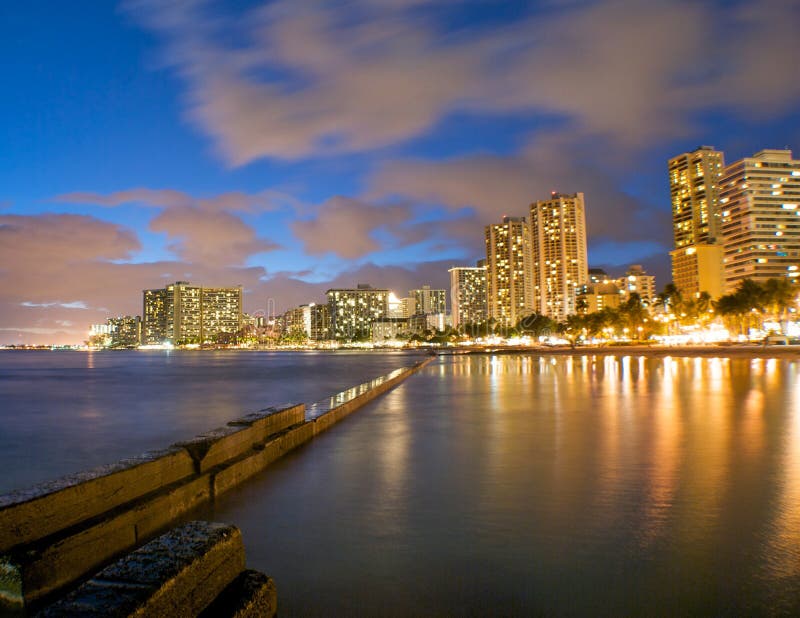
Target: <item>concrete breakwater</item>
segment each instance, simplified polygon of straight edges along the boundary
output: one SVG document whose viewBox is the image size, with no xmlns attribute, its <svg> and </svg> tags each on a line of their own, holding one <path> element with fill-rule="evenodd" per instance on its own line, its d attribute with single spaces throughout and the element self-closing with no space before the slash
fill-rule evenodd
<svg viewBox="0 0 800 618">
<path fill-rule="evenodd" d="M 173 525 L 191 511 L 256 474 L 287 452 L 308 441 L 355 410 L 396 385 L 432 360 L 428 358 L 313 404 L 288 404 L 268 408 L 232 421 L 226 425 L 160 451 L 151 452 L 90 471 L 0 496 L 0 606 L 22 612 L 25 608 L 41 606 L 118 557 L 145 543 Z"/>
</svg>

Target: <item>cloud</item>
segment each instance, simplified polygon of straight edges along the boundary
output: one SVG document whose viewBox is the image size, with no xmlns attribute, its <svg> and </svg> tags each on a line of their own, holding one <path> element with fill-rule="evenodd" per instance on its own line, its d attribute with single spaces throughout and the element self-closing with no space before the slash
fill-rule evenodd
<svg viewBox="0 0 800 618">
<path fill-rule="evenodd" d="M 104 222 L 89 216 L 50 213 L 36 216 L 12 215 L 0 215 L 0 270 L 13 266 L 13 271 L 26 266 L 31 259 L 38 269 L 45 272 L 89 258 L 109 260 L 125 259 L 141 247 L 137 237 L 130 231 L 121 226 Z"/>
<path fill-rule="evenodd" d="M 338 196 L 328 200 L 319 207 L 313 219 L 299 220 L 291 223 L 292 232 L 303 242 L 305 251 L 312 254 L 332 253 L 346 259 L 355 259 L 383 248 L 382 244 L 376 239 L 376 232 L 382 231 L 389 232 L 409 221 L 411 214 L 407 207 L 399 205 L 379 207 L 354 199 Z"/>
<path fill-rule="evenodd" d="M 106 194 L 90 192 L 76 192 L 59 195 L 53 199 L 58 202 L 88 204 L 111 207 L 132 203 L 160 208 L 161 212 L 150 221 L 149 227 L 152 231 L 166 233 L 170 240 L 168 247 L 181 259 L 194 263 L 205 263 L 209 265 L 241 265 L 252 255 L 276 249 L 278 244 L 258 237 L 253 227 L 247 224 L 236 212 L 260 212 L 300 203 L 287 195 L 273 191 L 264 191 L 254 194 L 239 192 L 229 192 L 210 197 L 195 197 L 181 191 L 169 189 L 134 188 Z"/>
<path fill-rule="evenodd" d="M 261 289 L 266 272 L 263 268 L 228 266 L 228 260 L 208 260 L 204 263 L 173 262 L 131 263 L 126 261 L 141 247 L 135 234 L 124 227 L 88 216 L 53 214 L 34 215 L 0 215 L 0 328 L 6 330 L 0 341 L 79 342 L 85 340 L 90 323 L 103 322 L 110 315 L 141 314 L 142 289 L 159 287 L 176 280 L 194 280 L 206 285 L 244 285 L 251 289 Z M 234 234 L 223 229 L 226 239 Z M 242 242 L 246 244 L 249 240 L 245 231 Z M 68 321 L 74 325 L 68 329 L 63 323 Z M 43 331 L 31 331 L 23 329 L 47 329 Z M 219 245 L 213 245 L 214 250 L 221 250 Z"/>
<path fill-rule="evenodd" d="M 579 140 L 569 140 L 557 135 L 544 135 L 518 154 L 509 156 L 479 155 L 458 157 L 442 161 L 412 159 L 389 162 L 383 165 L 370 180 L 367 197 L 377 200 L 396 195 L 412 201 L 442 204 L 454 209 L 468 207 L 475 210 L 478 223 L 474 233 L 478 235 L 483 225 L 499 221 L 503 215 L 526 216 L 531 203 L 539 199 L 546 199 L 552 191 L 567 193 L 583 192 L 586 198 L 587 228 L 591 240 L 609 239 L 619 242 L 634 240 L 655 240 L 667 244 L 671 227 L 668 212 L 636 199 L 620 190 L 614 178 L 606 171 L 595 166 L 582 152 L 588 146 Z"/>
<path fill-rule="evenodd" d="M 240 265 L 251 255 L 276 249 L 278 245 L 257 237 L 253 228 L 245 223 L 238 217 L 226 212 L 208 212 L 196 207 L 186 206 L 166 209 L 150 222 L 150 229 L 156 232 L 165 232 L 172 240 L 168 247 L 182 259 L 194 264 L 221 265 Z"/>
<path fill-rule="evenodd" d="M 118 191 L 107 194 L 91 192 L 73 192 L 55 196 L 54 201 L 64 203 L 87 204 L 112 207 L 128 204 L 137 204 L 156 207 L 171 208 L 183 208 L 190 207 L 209 212 L 220 211 L 231 211 L 252 213 L 275 210 L 290 205 L 294 205 L 298 202 L 287 194 L 277 191 L 267 190 L 252 194 L 239 191 L 232 191 L 209 197 L 196 197 L 182 191 L 171 189 L 152 189 L 143 187 Z"/>
<path fill-rule="evenodd" d="M 299 278 L 300 274 L 268 273 L 263 267 L 239 267 L 212 260 L 193 263 L 186 261 L 163 261 L 144 263 L 117 262 L 140 248 L 135 234 L 124 227 L 88 216 L 49 214 L 33 215 L 0 215 L 0 305 L 0 343 L 79 343 L 87 339 L 90 324 L 104 322 L 108 316 L 141 314 L 142 290 L 161 287 L 177 280 L 187 280 L 206 286 L 244 286 L 244 311 L 268 310 L 282 312 L 301 303 L 324 301 L 324 292 L 328 287 L 352 285 L 367 280 L 377 287 L 400 285 L 399 292 L 410 284 L 414 287 L 446 276 L 446 271 L 438 272 L 436 263 L 418 265 L 412 268 L 384 267 L 368 264 L 348 271 L 325 283 L 310 283 Z M 190 222 L 168 219 L 163 224 L 185 226 Z M 178 209 L 165 209 L 165 213 L 192 216 Z"/>
<path fill-rule="evenodd" d="M 795 32 L 800 24 L 797 2 L 766 0 L 755 5 L 720 2 L 609 0 L 575 3 L 554 3 L 513 23 L 496 21 L 448 28 L 445 23 L 468 23 L 458 3 L 425 7 L 425 3 L 353 1 L 346 4 L 307 0 L 280 1 L 240 14 L 225 13 L 209 3 L 141 0 L 129 4 L 130 11 L 147 27 L 160 33 L 165 41 L 164 62 L 178 71 L 187 87 L 188 114 L 231 165 L 241 165 L 262 157 L 289 159 L 379 149 L 428 133 L 450 113 L 556 115 L 587 134 L 603 135 L 621 147 L 634 148 L 693 132 L 696 114 L 722 108 L 749 115 L 754 105 L 770 114 L 788 110 L 800 97 L 799 69 L 793 60 L 800 48 Z"/>
</svg>

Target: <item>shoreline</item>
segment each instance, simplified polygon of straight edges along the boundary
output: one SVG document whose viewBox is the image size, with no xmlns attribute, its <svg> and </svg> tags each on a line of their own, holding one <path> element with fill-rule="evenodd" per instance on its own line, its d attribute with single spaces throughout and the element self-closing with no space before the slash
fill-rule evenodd
<svg viewBox="0 0 800 618">
<path fill-rule="evenodd" d="M 346 353 L 380 354 L 385 353 L 417 353 L 435 356 L 500 355 L 516 355 L 521 354 L 543 356 L 628 356 L 632 355 L 659 358 L 670 356 L 689 357 L 786 358 L 800 358 L 800 345 L 752 344 L 723 344 L 669 346 L 641 344 L 636 345 L 562 346 L 520 346 L 440 347 L 421 346 L 413 348 L 317 348 L 220 348 L 153 350 L 149 349 L 100 349 L 0 348 L 0 351 L 19 352 L 84 352 L 100 353 L 125 351 L 148 352 L 186 352 L 197 353 L 220 352 L 237 352 L 248 353 L 259 352 L 282 353 Z"/>
<path fill-rule="evenodd" d="M 729 344 L 725 345 L 690 346 L 650 346 L 646 345 L 612 346 L 542 347 L 538 346 L 526 347 L 488 347 L 481 349 L 456 349 L 451 352 L 439 352 L 439 356 L 524 354 L 542 356 L 642 356 L 655 358 L 674 357 L 726 357 L 749 358 L 777 358 L 800 359 L 800 345 Z"/>
</svg>

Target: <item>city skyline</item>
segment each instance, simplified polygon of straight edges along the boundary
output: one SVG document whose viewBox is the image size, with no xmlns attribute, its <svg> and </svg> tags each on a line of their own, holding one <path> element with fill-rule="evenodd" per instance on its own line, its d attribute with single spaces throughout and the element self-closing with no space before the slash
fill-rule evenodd
<svg viewBox="0 0 800 618">
<path fill-rule="evenodd" d="M 643 264 L 661 286 L 670 280 L 671 202 L 664 161 L 710 143 L 732 163 L 761 150 L 797 146 L 800 92 L 793 59 L 800 16 L 793 3 L 685 2 L 470 3 L 441 6 L 425 2 L 376 3 L 360 0 L 340 9 L 324 3 L 292 2 L 222 4 L 195 2 L 17 6 L 0 8 L 6 63 L 0 174 L 0 343 L 81 342 L 89 326 L 110 316 L 138 314 L 141 302 L 138 292 L 186 279 L 212 286 L 243 285 L 246 313 L 265 308 L 268 297 L 281 302 L 280 311 L 324 299 L 325 289 L 348 288 L 362 280 L 403 293 L 425 284 L 446 289 L 451 267 L 471 266 L 484 255 L 482 229 L 506 216 L 529 216 L 528 205 L 554 191 L 587 195 L 588 264 L 621 274 L 631 264 Z"/>
</svg>

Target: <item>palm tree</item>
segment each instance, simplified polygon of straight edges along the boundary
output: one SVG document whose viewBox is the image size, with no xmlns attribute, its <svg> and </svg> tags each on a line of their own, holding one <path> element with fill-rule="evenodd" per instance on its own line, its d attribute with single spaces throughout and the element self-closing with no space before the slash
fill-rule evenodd
<svg viewBox="0 0 800 618">
<path fill-rule="evenodd" d="M 788 278 L 771 278 L 764 283 L 762 288 L 763 292 L 763 302 L 772 317 L 776 319 L 780 324 L 782 333 L 786 334 L 786 324 L 788 320 L 788 309 L 796 303 L 798 292 L 798 288 Z"/>
</svg>

